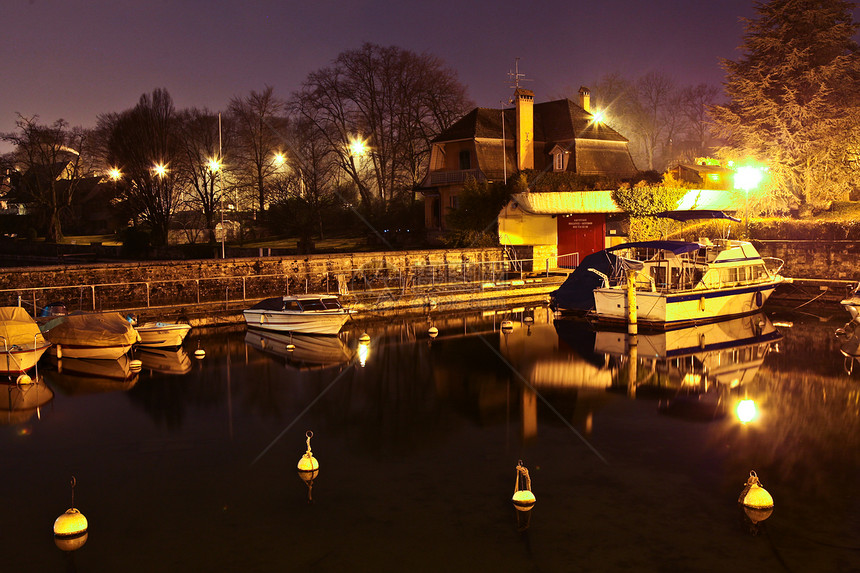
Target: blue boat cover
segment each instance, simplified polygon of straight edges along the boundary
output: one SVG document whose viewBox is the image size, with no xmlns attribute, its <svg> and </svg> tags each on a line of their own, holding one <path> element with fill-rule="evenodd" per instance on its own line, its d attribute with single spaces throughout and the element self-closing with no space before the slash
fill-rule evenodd
<svg viewBox="0 0 860 573">
<path fill-rule="evenodd" d="M 550 294 L 551 306 L 556 309 L 574 312 L 585 313 L 595 308 L 593 290 L 604 285 L 602 278 L 588 269 L 592 268 L 610 277 L 610 281 L 619 279 L 622 275 L 619 257 L 604 250 L 586 256 L 576 268 L 558 288 Z"/>
</svg>

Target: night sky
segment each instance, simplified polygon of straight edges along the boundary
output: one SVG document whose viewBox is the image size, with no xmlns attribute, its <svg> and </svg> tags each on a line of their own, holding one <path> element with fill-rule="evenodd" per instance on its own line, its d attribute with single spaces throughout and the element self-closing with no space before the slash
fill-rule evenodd
<svg viewBox="0 0 860 573">
<path fill-rule="evenodd" d="M 478 106 L 497 107 L 511 95 L 509 75 L 516 58 L 538 102 L 562 97 L 612 71 L 632 79 L 652 70 L 664 72 L 683 85 L 705 82 L 718 85 L 724 80 L 719 58 L 736 59 L 743 32 L 740 16 L 753 17 L 752 0 L 723 0 L 704 3 L 678 0 L 574 0 L 539 2 L 503 0 L 477 2 L 458 0 L 373 2 L 357 0 L 319 1 L 122 0 L 3 0 L 0 46 L 0 133 L 13 130 L 17 113 L 39 116 L 45 124 L 62 117 L 73 125 L 93 126 L 99 113 L 120 111 L 134 106 L 141 94 L 162 86 L 168 90 L 178 108 L 195 106 L 217 111 L 225 109 L 230 98 L 272 85 L 277 96 L 288 97 L 309 73 L 328 65 L 339 53 L 369 42 L 435 54 L 454 70 Z M 12 148 L 0 142 L 0 153 Z"/>
</svg>

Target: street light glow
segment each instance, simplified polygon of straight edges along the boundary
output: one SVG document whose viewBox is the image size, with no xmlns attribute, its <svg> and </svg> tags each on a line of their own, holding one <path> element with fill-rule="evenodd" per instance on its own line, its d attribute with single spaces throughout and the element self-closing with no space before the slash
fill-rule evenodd
<svg viewBox="0 0 860 573">
<path fill-rule="evenodd" d="M 358 138 L 354 138 L 349 142 L 349 147 L 350 155 L 355 156 L 363 156 L 366 152 L 367 148 L 364 140 Z"/>
<path fill-rule="evenodd" d="M 109 172 L 109 178 L 114 181 L 115 181 L 119 180 L 122 176 L 122 175 L 119 169 L 115 168 L 111 168 Z"/>
<path fill-rule="evenodd" d="M 757 188 L 763 179 L 763 171 L 761 168 L 753 166 L 743 166 L 737 168 L 734 178 L 735 187 L 744 190 L 749 191 Z"/>
<path fill-rule="evenodd" d="M 273 160 L 275 165 L 280 166 L 284 164 L 286 160 L 285 155 L 279 152 L 274 155 L 274 159 Z"/>
<path fill-rule="evenodd" d="M 211 158 L 210 160 L 209 158 L 208 164 L 210 171 L 215 172 L 219 171 L 221 167 L 221 165 L 220 161 L 215 158 Z"/>
<path fill-rule="evenodd" d="M 746 424 L 756 419 L 758 412 L 754 401 L 750 399 L 744 399 L 739 402 L 736 408 L 736 414 L 740 422 Z"/>
<path fill-rule="evenodd" d="M 167 170 L 165 165 L 161 164 L 157 164 L 153 166 L 153 170 L 157 176 L 162 177 L 166 174 Z"/>
<path fill-rule="evenodd" d="M 594 123 L 602 123 L 606 120 L 606 116 L 604 112 L 600 110 L 596 110 L 593 115 L 593 119 Z"/>
</svg>

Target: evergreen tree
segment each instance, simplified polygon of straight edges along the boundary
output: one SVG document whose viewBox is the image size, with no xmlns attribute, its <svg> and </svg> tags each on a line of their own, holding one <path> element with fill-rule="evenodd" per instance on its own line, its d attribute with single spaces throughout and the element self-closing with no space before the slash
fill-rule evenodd
<svg viewBox="0 0 860 573">
<path fill-rule="evenodd" d="M 768 164 L 779 190 L 790 194 L 803 210 L 846 195 L 850 189 L 850 171 L 855 161 L 846 142 L 858 120 L 860 105 L 860 60 L 857 44 L 851 39 L 858 27 L 852 20 L 853 3 L 841 0 L 772 0 L 755 3 L 757 18 L 747 21 L 742 57 L 736 61 L 723 61 L 727 74 L 725 88 L 729 103 L 711 108 L 716 126 L 735 150 Z"/>
</svg>

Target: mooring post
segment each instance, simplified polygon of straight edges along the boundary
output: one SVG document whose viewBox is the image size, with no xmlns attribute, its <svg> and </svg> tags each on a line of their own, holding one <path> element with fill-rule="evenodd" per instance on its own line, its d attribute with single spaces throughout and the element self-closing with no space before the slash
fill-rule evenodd
<svg viewBox="0 0 860 573">
<path fill-rule="evenodd" d="M 637 332 L 637 306 L 635 285 L 636 279 L 636 270 L 628 269 L 626 274 L 627 276 L 627 287 L 628 327 L 628 334 L 631 335 L 631 345 L 634 346 L 637 344 L 636 338 Z"/>
</svg>

